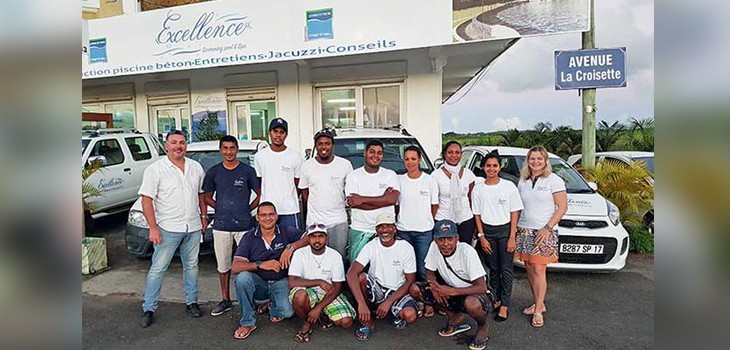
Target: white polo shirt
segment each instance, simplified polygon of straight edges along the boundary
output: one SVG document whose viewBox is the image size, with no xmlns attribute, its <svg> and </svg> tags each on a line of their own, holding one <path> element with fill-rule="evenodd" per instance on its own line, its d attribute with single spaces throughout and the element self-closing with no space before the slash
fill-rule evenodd
<svg viewBox="0 0 730 350">
<path fill-rule="evenodd" d="M 257 176 L 261 178 L 261 203 L 268 201 L 274 204 L 279 215 L 286 215 L 299 213 L 299 202 L 294 182 L 294 179 L 300 177 L 300 170 L 303 159 L 299 153 L 288 146 L 284 151 L 278 152 L 273 151 L 269 146 L 257 152 L 254 159 L 254 163 Z"/>
<path fill-rule="evenodd" d="M 201 230 L 202 226 L 199 199 L 198 195 L 203 192 L 202 186 L 205 173 L 202 167 L 198 162 L 185 157 L 184 172 L 170 161 L 168 157 L 164 157 L 149 165 L 145 170 L 138 194 L 152 198 L 157 225 L 164 230 L 174 232 L 191 232 Z"/>
<path fill-rule="evenodd" d="M 399 191 L 399 181 L 397 175 L 394 171 L 381 167 L 377 173 L 372 174 L 365 171 L 363 166 L 349 173 L 346 178 L 345 191 L 345 195 L 353 194 L 357 194 L 361 196 L 370 197 L 382 196 L 387 188 L 391 187 L 395 190 Z M 376 218 L 380 213 L 390 213 L 395 215 L 395 211 L 394 206 L 388 206 L 372 210 L 367 210 L 351 208 L 351 228 L 358 231 L 374 233 Z"/>
<path fill-rule="evenodd" d="M 556 205 L 553 196 L 554 193 L 566 191 L 564 180 L 557 175 L 553 173 L 548 177 L 538 177 L 534 184 L 529 178 L 528 180 L 520 179 L 518 184 L 518 188 L 524 207 L 518 225 L 525 228 L 532 229 L 539 229 L 545 226 L 549 221 L 556 209 Z"/>
<path fill-rule="evenodd" d="M 511 219 L 511 212 L 519 211 L 523 209 L 523 205 L 517 187 L 511 182 L 500 178 L 498 183 L 494 185 L 488 185 L 483 181 L 478 182 L 475 186 L 472 193 L 472 207 L 474 215 L 480 215 L 481 221 L 485 224 L 496 226 L 510 223 Z"/>
<path fill-rule="evenodd" d="M 314 157 L 304 162 L 301 168 L 301 175 L 298 187 L 301 189 L 308 189 L 309 193 L 307 208 L 308 208 L 306 220 L 307 224 L 320 223 L 327 225 L 328 227 L 347 222 L 346 203 L 344 190 L 346 177 L 353 169 L 351 163 L 347 160 L 341 157 L 333 156 L 334 158 L 330 164 L 321 164 Z"/>
<path fill-rule="evenodd" d="M 409 231 L 422 232 L 431 231 L 435 225 L 431 211 L 431 206 L 439 204 L 438 191 L 438 186 L 435 180 L 429 174 L 423 173 L 418 179 L 411 179 L 406 173 L 398 176 L 400 183 L 400 193 L 398 202 L 399 210 L 396 226 L 399 231 Z"/>
</svg>

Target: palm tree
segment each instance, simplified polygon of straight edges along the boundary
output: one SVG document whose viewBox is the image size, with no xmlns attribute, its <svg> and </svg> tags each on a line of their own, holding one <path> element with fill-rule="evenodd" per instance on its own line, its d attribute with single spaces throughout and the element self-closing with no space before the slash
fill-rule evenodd
<svg viewBox="0 0 730 350">
<path fill-rule="evenodd" d="M 553 133 L 553 137 L 551 141 L 554 146 L 554 150 L 559 156 L 563 157 L 579 153 L 582 146 L 582 136 L 580 131 L 574 129 L 569 126 L 558 126 Z"/>
<path fill-rule="evenodd" d="M 631 136 L 630 143 L 634 150 L 654 152 L 654 120 L 652 117 L 639 119 L 632 117 L 629 121 Z M 638 130 L 638 139 L 636 134 Z"/>
<path fill-rule="evenodd" d="M 596 135 L 596 141 L 599 151 L 609 151 L 615 145 L 619 138 L 621 134 L 626 130 L 626 126 L 616 120 L 613 124 L 609 124 L 603 119 L 598 126 L 598 131 Z"/>
<path fill-rule="evenodd" d="M 86 223 L 86 213 L 93 209 L 93 205 L 89 201 L 91 198 L 98 197 L 103 195 L 102 191 L 94 185 L 86 182 L 94 173 L 101 170 L 101 164 L 98 162 L 92 162 L 84 167 L 82 170 L 82 204 L 83 208 L 82 225 L 82 237 L 85 237 Z"/>
<path fill-rule="evenodd" d="M 602 161 L 595 168 L 580 169 L 586 180 L 594 182 L 598 185 L 598 192 L 618 207 L 621 215 L 622 221 L 630 225 L 641 226 L 643 222 L 643 214 L 651 208 L 654 198 L 654 187 L 646 180 L 651 176 L 642 162 L 633 162 L 629 164 L 607 161 Z"/>
<path fill-rule="evenodd" d="M 500 143 L 501 144 L 505 146 L 512 146 L 514 147 L 519 146 L 519 141 L 521 136 L 521 132 L 515 128 L 514 129 L 510 129 L 505 132 L 498 134 L 501 138 Z"/>
<path fill-rule="evenodd" d="M 542 145 L 550 151 L 554 151 L 553 145 L 552 138 L 553 125 L 549 122 L 540 122 L 535 125 L 530 133 L 524 136 L 529 136 L 529 147 L 536 145 Z"/>
</svg>

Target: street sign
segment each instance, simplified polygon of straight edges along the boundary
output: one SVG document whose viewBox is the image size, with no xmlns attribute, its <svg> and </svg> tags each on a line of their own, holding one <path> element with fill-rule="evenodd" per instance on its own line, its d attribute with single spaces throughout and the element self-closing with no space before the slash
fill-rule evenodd
<svg viewBox="0 0 730 350">
<path fill-rule="evenodd" d="M 592 88 L 605 88 L 626 87 L 626 47 L 619 48 L 575 50 L 569 51 L 555 51 L 555 90 L 562 90 Z"/>
</svg>

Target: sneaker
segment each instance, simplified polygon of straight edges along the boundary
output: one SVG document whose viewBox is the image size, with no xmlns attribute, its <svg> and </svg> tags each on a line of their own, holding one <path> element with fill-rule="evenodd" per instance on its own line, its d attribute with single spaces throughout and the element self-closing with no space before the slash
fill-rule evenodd
<svg viewBox="0 0 730 350">
<path fill-rule="evenodd" d="M 142 328 L 146 328 L 150 326 L 153 322 L 153 314 L 155 314 L 151 311 L 147 311 L 145 312 L 144 312 L 140 320 L 140 324 Z"/>
<path fill-rule="evenodd" d="M 222 314 L 232 309 L 233 303 L 229 300 L 222 300 L 222 301 L 218 303 L 216 307 L 214 307 L 211 311 L 211 316 L 217 316 Z"/>
<path fill-rule="evenodd" d="M 397 329 L 403 329 L 407 326 L 407 322 L 405 320 L 398 318 L 393 322 L 394 327 Z"/>
<path fill-rule="evenodd" d="M 190 314 L 192 317 L 196 318 L 200 317 L 204 314 L 197 303 L 191 303 L 193 304 L 186 305 L 186 312 Z"/>
</svg>

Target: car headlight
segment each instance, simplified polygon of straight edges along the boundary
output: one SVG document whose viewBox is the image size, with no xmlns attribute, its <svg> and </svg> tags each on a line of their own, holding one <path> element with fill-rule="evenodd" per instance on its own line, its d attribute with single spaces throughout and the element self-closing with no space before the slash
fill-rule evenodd
<svg viewBox="0 0 730 350">
<path fill-rule="evenodd" d="M 611 202 L 607 200 L 606 199 L 608 215 L 609 219 L 614 226 L 618 226 L 620 222 L 620 212 L 617 206 L 615 205 Z"/>
<path fill-rule="evenodd" d="M 128 225 L 144 228 L 149 228 L 149 227 L 143 214 L 143 212 L 134 210 L 130 210 L 129 212 L 128 219 Z"/>
</svg>

